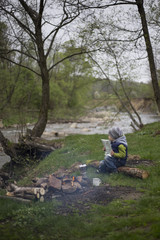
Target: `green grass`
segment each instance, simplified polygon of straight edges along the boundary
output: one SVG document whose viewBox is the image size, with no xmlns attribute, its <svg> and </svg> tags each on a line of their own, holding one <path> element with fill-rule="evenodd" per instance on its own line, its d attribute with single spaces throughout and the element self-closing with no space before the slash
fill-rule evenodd
<svg viewBox="0 0 160 240">
<path fill-rule="evenodd" d="M 135 133 L 126 135 L 129 147 L 129 154 L 136 154 L 140 155 L 142 159 L 149 159 L 153 161 L 154 166 L 139 166 L 140 168 L 145 169 L 150 173 L 149 178 L 144 180 L 128 177 L 122 174 L 113 175 L 101 174 L 99 176 L 104 183 L 108 183 L 113 186 L 132 186 L 144 193 L 139 200 L 124 200 L 116 199 L 106 206 L 98 205 L 93 205 L 90 211 L 80 215 L 77 213 L 73 215 L 57 215 L 55 209 L 59 203 L 55 201 L 42 203 L 37 202 L 28 204 L 18 203 L 9 199 L 0 199 L 0 235 L 2 240 L 17 240 L 21 239 L 26 240 L 98 240 L 127 240 L 146 240 L 144 239 L 155 240 L 160 239 L 160 149 L 160 135 L 154 136 L 155 131 L 160 130 L 160 123 L 153 123 L 145 126 L 142 130 Z M 26 176 L 17 183 L 20 185 L 30 184 L 32 178 L 36 176 L 42 176 L 46 174 L 52 173 L 60 167 L 63 166 L 67 168 L 76 162 L 84 163 L 88 160 L 101 160 L 104 156 L 100 139 L 106 137 L 105 135 L 95 135 L 87 136 L 78 135 L 68 137 L 63 140 L 64 147 L 50 154 L 47 158 L 28 170 Z M 94 168 L 89 168 L 87 173 L 90 178 L 96 176 Z"/>
</svg>

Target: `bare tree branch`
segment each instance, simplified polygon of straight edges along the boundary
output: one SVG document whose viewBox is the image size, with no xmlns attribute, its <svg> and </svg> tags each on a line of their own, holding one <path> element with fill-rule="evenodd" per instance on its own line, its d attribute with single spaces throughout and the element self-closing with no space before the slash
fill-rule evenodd
<svg viewBox="0 0 160 240">
<path fill-rule="evenodd" d="M 49 71 L 53 69 L 55 66 L 68 59 L 73 57 L 74 56 L 85 54 L 92 53 L 90 52 L 95 52 L 99 50 L 99 48 L 94 50 L 88 51 L 84 50 L 83 52 L 83 48 L 80 52 L 74 53 L 63 58 L 52 65 L 49 69 Z"/>
<path fill-rule="evenodd" d="M 26 56 L 29 58 L 33 59 L 33 60 L 37 61 L 37 59 L 33 56 L 27 53 L 22 50 L 14 49 L 8 51 L 4 51 L 5 54 L 10 54 L 14 52 L 17 52 Z M 0 55 L 0 57 L 1 57 L 1 56 Z"/>
<path fill-rule="evenodd" d="M 129 105 L 133 111 L 136 115 L 139 121 L 140 125 L 140 126 L 144 126 L 143 125 L 141 118 L 136 110 L 132 104 L 128 94 L 126 91 L 125 87 L 124 86 L 123 79 L 119 68 L 119 64 L 118 61 L 117 56 L 112 48 L 108 45 L 108 46 L 111 51 L 113 55 L 115 60 L 116 66 L 117 71 L 120 83 L 123 91 L 128 103 L 129 103 Z"/>
<path fill-rule="evenodd" d="M 33 69 L 29 67 L 22 64 L 18 63 L 11 59 L 4 56 L 0 56 L 0 58 L 4 59 L 16 65 L 27 69 L 39 76 L 41 77 L 41 74 L 37 72 Z"/>
<path fill-rule="evenodd" d="M 31 37 L 35 40 L 35 35 L 31 30 L 31 29 L 26 26 L 26 25 L 21 22 L 23 21 L 21 21 L 15 16 L 13 12 L 11 12 L 6 9 L 2 7 L 1 8 L 5 13 L 9 15 L 16 20 L 16 21 L 20 27 L 26 31 L 26 34 L 27 32 L 30 36 Z"/>
<path fill-rule="evenodd" d="M 52 48 L 54 40 L 55 40 L 57 34 L 61 28 L 69 24 L 75 20 L 79 15 L 80 13 L 78 12 L 75 16 L 70 19 L 69 15 L 68 14 L 65 9 L 65 1 L 64 4 L 63 9 L 66 16 L 64 17 L 62 17 L 62 19 L 58 26 L 57 25 L 56 29 L 52 30 L 49 34 L 44 40 L 43 42 L 45 42 L 54 32 L 54 34 L 50 43 L 48 50 L 46 54 L 46 56 L 47 58 Z"/>
<path fill-rule="evenodd" d="M 109 83 L 113 90 L 115 94 L 119 100 L 123 107 L 129 115 L 131 119 L 138 128 L 141 128 L 142 126 L 143 125 L 139 125 L 135 119 L 132 114 L 129 110 L 119 94 L 118 93 L 114 86 L 113 85 L 110 79 L 105 72 L 98 62 L 89 54 L 88 55 L 92 60 L 98 67 L 101 71 L 105 77 L 106 79 Z"/>
<path fill-rule="evenodd" d="M 82 2 L 86 2 L 87 1 L 79 2 L 78 0 L 80 8 L 81 9 L 105 9 L 113 6 L 122 5 L 128 5 L 128 4 L 132 5 L 136 5 L 136 2 L 124 0 L 114 0 L 114 2 L 113 0 L 111 4 L 111 2 L 107 4 L 103 4 L 102 0 L 101 2 L 100 0 L 99 3 L 95 1 L 92 1 L 94 2 L 88 4 L 88 5 Z M 73 3 L 72 5 L 75 6 L 77 5 Z M 95 6 L 94 4 L 95 2 Z"/>
<path fill-rule="evenodd" d="M 35 23 L 35 21 L 36 21 L 38 17 L 38 13 L 30 7 L 29 8 L 29 4 L 28 6 L 27 3 L 23 0 L 18 0 L 21 4 L 25 10 L 29 15 L 33 22 Z M 40 4 L 41 6 L 41 3 L 44 1 L 42 0 L 41 0 Z"/>
</svg>

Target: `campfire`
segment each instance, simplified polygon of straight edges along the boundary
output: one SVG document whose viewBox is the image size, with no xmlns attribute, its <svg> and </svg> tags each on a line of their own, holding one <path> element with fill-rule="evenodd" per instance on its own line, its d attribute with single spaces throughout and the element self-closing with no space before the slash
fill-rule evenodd
<svg viewBox="0 0 160 240">
<path fill-rule="evenodd" d="M 89 179 L 86 174 L 86 164 L 80 165 L 80 163 L 74 163 L 70 169 L 66 169 L 62 168 L 52 174 L 42 178 L 37 178 L 33 179 L 33 187 L 19 187 L 15 184 L 10 184 L 7 189 L 7 194 L 5 195 L 12 197 L 16 197 L 31 200 L 38 200 L 42 202 L 46 200 L 60 197 L 66 194 L 82 193 L 86 191 L 86 189 L 91 188 L 91 186 L 98 186 L 101 184 L 101 180 L 98 178 Z M 138 178 L 142 179 L 146 179 L 150 174 L 146 171 L 138 168 L 132 167 L 128 167 L 127 166 L 118 168 L 118 172 L 123 173 L 129 176 Z M 99 163 L 98 161 L 90 161 L 87 166 L 97 167 Z M 80 176 L 75 176 L 73 173 L 77 171 L 78 169 L 80 172 Z"/>
<path fill-rule="evenodd" d="M 33 179 L 33 185 L 35 186 L 29 187 L 19 187 L 14 184 L 10 184 L 7 194 L 9 196 L 32 200 L 38 200 L 42 202 L 44 201 L 62 196 L 65 194 L 71 194 L 85 191 L 86 187 L 90 186 L 91 185 L 91 181 L 85 176 L 87 175 L 74 176 L 68 175 L 64 175 L 60 177 L 56 176 L 56 174 L 52 174 L 48 176 L 43 178 L 37 178 Z"/>
</svg>

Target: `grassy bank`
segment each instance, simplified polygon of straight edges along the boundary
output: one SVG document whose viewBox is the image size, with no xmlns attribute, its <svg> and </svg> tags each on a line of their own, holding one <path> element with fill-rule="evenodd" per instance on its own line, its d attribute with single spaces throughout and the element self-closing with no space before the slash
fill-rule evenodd
<svg viewBox="0 0 160 240">
<path fill-rule="evenodd" d="M 133 134 L 126 135 L 129 146 L 129 154 L 136 154 L 140 155 L 142 159 L 152 160 L 152 165 L 147 166 L 142 164 L 138 167 L 149 171 L 150 175 L 148 179 L 143 180 L 131 178 L 122 174 L 112 175 L 102 174 L 98 175 L 102 180 L 102 184 L 108 183 L 111 186 L 130 186 L 135 188 L 143 194 L 140 198 L 136 200 L 132 199 L 124 200 L 117 198 L 108 204 L 90 204 L 89 210 L 80 215 L 77 210 L 74 214 L 62 215 L 57 213 L 56 209 L 61 203 L 56 201 L 41 203 L 38 202 L 29 204 L 19 203 L 9 200 L 0 199 L 0 235 L 2 240 L 17 240 L 21 239 L 26 240 L 79 240 L 95 240 L 104 239 L 113 240 L 122 239 L 133 240 L 137 239 L 142 240 L 148 239 L 153 240 L 160 239 L 160 187 L 159 183 L 160 179 L 160 135 L 154 135 L 160 128 L 160 123 L 146 125 L 144 129 Z M 31 179 L 36 176 L 42 176 L 53 172 L 63 165 L 66 168 L 70 167 L 73 163 L 78 162 L 84 163 L 88 160 L 101 160 L 104 156 L 100 139 L 107 136 L 101 135 L 89 135 L 87 136 L 77 135 L 75 136 L 70 136 L 63 140 L 63 148 L 57 150 L 27 172 L 26 176 L 17 183 L 20 185 L 26 185 L 31 183 Z M 87 173 L 89 177 L 97 177 L 95 170 L 90 168 Z"/>
</svg>

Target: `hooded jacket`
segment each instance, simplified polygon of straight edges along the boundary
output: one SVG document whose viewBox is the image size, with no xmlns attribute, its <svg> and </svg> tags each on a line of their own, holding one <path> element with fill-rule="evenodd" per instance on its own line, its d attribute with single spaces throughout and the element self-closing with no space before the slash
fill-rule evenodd
<svg viewBox="0 0 160 240">
<path fill-rule="evenodd" d="M 126 138 L 124 135 L 120 137 L 111 142 L 111 147 L 114 152 L 114 157 L 124 161 L 125 163 L 127 158 L 128 152 L 128 145 L 126 139 Z"/>
</svg>

